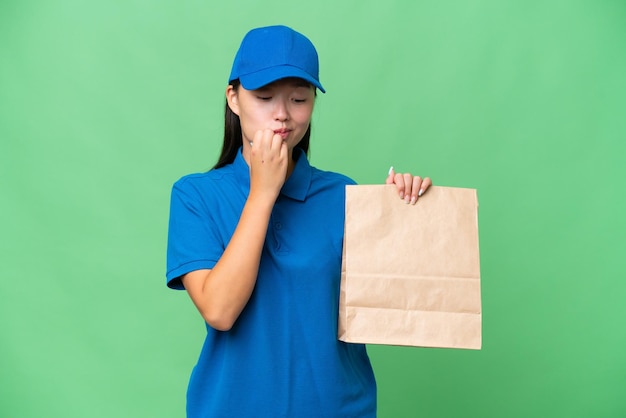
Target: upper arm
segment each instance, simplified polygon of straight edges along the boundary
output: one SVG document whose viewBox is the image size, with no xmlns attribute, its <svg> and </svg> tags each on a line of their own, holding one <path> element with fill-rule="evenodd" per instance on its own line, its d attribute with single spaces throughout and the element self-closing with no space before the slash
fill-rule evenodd
<svg viewBox="0 0 626 418">
<path fill-rule="evenodd" d="M 192 271 L 213 268 L 223 251 L 223 241 L 217 223 L 213 221 L 206 204 L 201 196 L 201 192 L 188 182 L 180 181 L 175 184 L 172 191 L 170 209 L 167 250 L 167 284 L 170 288 L 179 289 L 184 289 L 181 279 L 184 275 Z"/>
</svg>

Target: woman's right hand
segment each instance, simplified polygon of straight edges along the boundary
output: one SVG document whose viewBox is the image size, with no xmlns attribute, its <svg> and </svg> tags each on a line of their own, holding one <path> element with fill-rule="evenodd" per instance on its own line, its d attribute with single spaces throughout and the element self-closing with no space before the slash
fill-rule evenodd
<svg viewBox="0 0 626 418">
<path fill-rule="evenodd" d="M 256 133 L 250 147 L 250 194 L 257 194 L 272 199 L 273 202 L 277 197 L 286 179 L 288 166 L 288 149 L 280 135 L 276 134 L 271 129 L 256 131 Z"/>
<path fill-rule="evenodd" d="M 182 280 L 192 300 L 207 323 L 214 328 L 223 331 L 231 329 L 250 298 L 256 282 L 263 247 L 273 206 L 286 178 L 288 163 L 288 149 L 281 137 L 270 130 L 264 130 L 256 133 L 253 139 L 249 154 L 250 178 L 250 192 L 236 228 L 224 252 L 212 270 L 196 270 L 185 275 Z"/>
</svg>

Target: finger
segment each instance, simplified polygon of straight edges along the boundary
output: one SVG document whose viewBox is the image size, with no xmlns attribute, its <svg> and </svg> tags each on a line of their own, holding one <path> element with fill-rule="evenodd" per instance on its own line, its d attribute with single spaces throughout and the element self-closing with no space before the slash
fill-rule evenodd
<svg viewBox="0 0 626 418">
<path fill-rule="evenodd" d="M 271 145 L 272 137 L 274 134 L 272 130 L 266 129 L 257 131 L 254 136 L 251 147 L 252 164 L 255 165 L 255 161 L 264 164 L 270 161 L 271 159 L 270 149 Z"/>
<path fill-rule="evenodd" d="M 421 189 L 422 182 L 422 178 L 420 176 L 416 176 L 414 177 L 413 177 L 411 193 L 411 198 L 410 202 L 411 204 L 415 204 L 420 195 L 419 192 Z"/>
<path fill-rule="evenodd" d="M 288 158 L 288 147 L 286 143 L 287 142 L 282 141 L 282 137 L 281 140 L 281 145 L 279 157 L 281 161 L 286 161 Z"/>
<path fill-rule="evenodd" d="M 251 149 L 259 152 L 263 150 L 267 150 L 271 142 L 269 142 L 268 141 L 268 137 L 270 141 L 274 132 L 270 130 L 260 130 L 255 133 L 251 146 Z"/>
<path fill-rule="evenodd" d="M 392 165 L 389 170 L 388 175 L 386 179 L 385 184 L 393 184 L 394 181 L 395 171 Z"/>
<path fill-rule="evenodd" d="M 257 148 L 259 147 L 262 141 L 263 136 L 263 132 L 264 131 L 260 130 L 254 133 L 253 141 L 250 142 L 251 147 L 255 146 L 253 145 L 256 144 L 257 144 Z"/>
<path fill-rule="evenodd" d="M 260 152 L 260 149 L 262 140 L 263 132 L 261 131 L 256 131 L 253 136 L 253 140 L 249 142 L 250 146 L 250 153 L 252 160 L 256 159 Z"/>
<path fill-rule="evenodd" d="M 418 196 L 422 196 L 428 189 L 432 184 L 432 182 L 430 178 L 428 177 L 426 177 L 421 184 L 418 194 Z"/>
<path fill-rule="evenodd" d="M 404 179 L 403 175 L 399 173 L 394 175 L 393 180 L 395 181 L 393 181 L 397 188 L 400 198 L 400 199 L 404 199 L 405 195 L 404 193 L 405 189 Z"/>
<path fill-rule="evenodd" d="M 271 149 L 279 153 L 281 149 L 284 142 L 279 134 L 272 133 Z"/>
<path fill-rule="evenodd" d="M 402 176 L 404 176 L 404 199 L 406 204 L 410 203 L 411 195 L 411 191 L 413 183 L 413 178 L 411 174 L 410 173 L 406 173 Z"/>
<path fill-rule="evenodd" d="M 270 129 L 266 129 L 264 130 L 263 131 L 263 143 L 266 150 L 271 150 L 273 146 L 275 133 L 271 130 Z"/>
</svg>

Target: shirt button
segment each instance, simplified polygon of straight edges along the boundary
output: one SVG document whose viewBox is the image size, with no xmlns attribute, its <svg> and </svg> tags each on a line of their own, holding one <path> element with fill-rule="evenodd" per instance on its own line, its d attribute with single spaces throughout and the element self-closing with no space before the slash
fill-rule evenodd
<svg viewBox="0 0 626 418">
<path fill-rule="evenodd" d="M 280 222 L 276 222 L 278 223 L 275 223 L 275 229 L 279 230 L 282 229 L 282 224 Z"/>
</svg>

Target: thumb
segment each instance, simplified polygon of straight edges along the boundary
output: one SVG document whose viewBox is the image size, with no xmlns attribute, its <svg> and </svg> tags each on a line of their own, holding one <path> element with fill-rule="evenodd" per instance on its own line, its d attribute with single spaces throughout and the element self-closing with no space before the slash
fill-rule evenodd
<svg viewBox="0 0 626 418">
<path fill-rule="evenodd" d="M 393 166 L 391 166 L 389 170 L 388 175 L 385 182 L 387 184 L 392 184 L 394 183 L 394 179 L 395 173 Z"/>
</svg>

